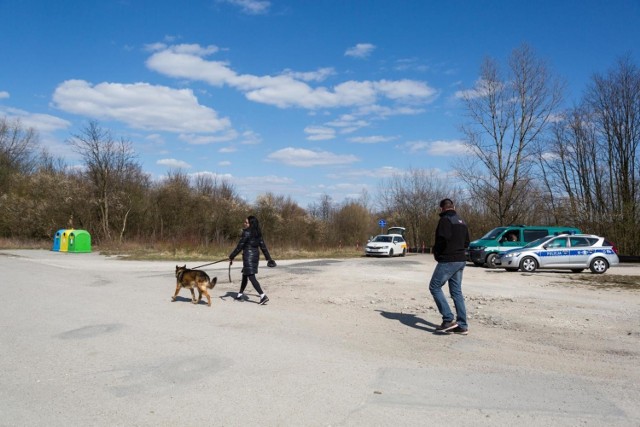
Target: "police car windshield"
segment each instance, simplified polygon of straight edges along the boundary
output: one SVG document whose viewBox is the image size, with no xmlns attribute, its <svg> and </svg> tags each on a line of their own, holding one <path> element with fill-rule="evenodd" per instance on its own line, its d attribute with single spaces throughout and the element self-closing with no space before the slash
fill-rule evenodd
<svg viewBox="0 0 640 427">
<path fill-rule="evenodd" d="M 545 236 L 545 237 L 540 238 L 533 241 L 524 246 L 524 248 L 526 248 L 535 247 L 540 245 L 549 239 L 549 236 Z"/>
<path fill-rule="evenodd" d="M 390 242 L 392 241 L 392 237 L 387 235 L 379 235 L 375 237 L 374 242 Z"/>
<path fill-rule="evenodd" d="M 496 239 L 500 234 L 508 228 L 505 227 L 499 227 L 490 231 L 480 239 L 490 239 L 488 240 Z"/>
</svg>

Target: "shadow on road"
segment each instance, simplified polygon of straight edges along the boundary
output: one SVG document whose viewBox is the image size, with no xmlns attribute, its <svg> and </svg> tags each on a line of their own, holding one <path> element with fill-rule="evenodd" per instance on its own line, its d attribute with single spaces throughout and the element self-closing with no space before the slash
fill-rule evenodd
<svg viewBox="0 0 640 427">
<path fill-rule="evenodd" d="M 399 321 L 401 323 L 405 325 L 413 328 L 430 332 L 436 333 L 436 327 L 440 326 L 427 321 L 413 314 L 390 312 L 380 310 L 376 310 L 384 317 L 387 319 Z"/>
</svg>

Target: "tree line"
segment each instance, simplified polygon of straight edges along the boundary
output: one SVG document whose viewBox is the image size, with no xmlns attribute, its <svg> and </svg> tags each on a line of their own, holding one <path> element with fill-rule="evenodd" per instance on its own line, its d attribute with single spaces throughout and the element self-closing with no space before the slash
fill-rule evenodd
<svg viewBox="0 0 640 427">
<path fill-rule="evenodd" d="M 640 71 L 628 56 L 622 57 L 604 74 L 594 74 L 581 99 L 572 108 L 561 110 L 563 83 L 526 44 L 513 50 L 504 67 L 495 59 L 487 58 L 480 67 L 480 77 L 475 87 L 459 93 L 467 114 L 460 120 L 465 147 L 453 164 L 454 178 L 426 169 L 411 169 L 379 182 L 375 198 L 364 192 L 358 199 L 335 202 L 328 193 L 304 208 L 286 195 L 262 194 L 252 204 L 242 199 L 232 184 L 211 175 L 190 176 L 179 170 L 169 172 L 162 180 L 154 181 L 141 168 L 130 140 L 119 138 L 93 120 L 67 141 L 83 162 L 81 168 L 72 168 L 40 147 L 36 130 L 23 126 L 19 119 L 0 118 L 0 238 L 51 239 L 59 228 L 87 229 L 97 245 L 137 244 L 195 248 L 228 247 L 239 236 L 241 220 L 251 213 L 259 218 L 272 247 L 306 250 L 353 246 L 359 248 L 372 236 L 379 233 L 378 218 L 385 218 L 389 225 L 405 226 L 409 246 L 418 251 L 433 245 L 433 231 L 438 220 L 437 205 L 444 196 L 453 198 L 461 215 L 467 219 L 474 239 L 500 224 L 552 224 L 577 226 L 585 232 L 603 235 L 615 242 L 622 254 L 640 255 L 640 186 Z"/>
</svg>

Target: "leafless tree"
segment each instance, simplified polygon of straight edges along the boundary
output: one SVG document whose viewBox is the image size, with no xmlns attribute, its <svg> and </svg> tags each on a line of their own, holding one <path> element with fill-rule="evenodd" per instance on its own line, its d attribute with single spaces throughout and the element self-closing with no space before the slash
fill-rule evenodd
<svg viewBox="0 0 640 427">
<path fill-rule="evenodd" d="M 531 168 L 535 165 L 533 156 L 535 143 L 541 139 L 552 117 L 561 101 L 562 87 L 560 80 L 553 76 L 545 62 L 537 57 L 529 46 L 523 45 L 513 51 L 508 62 L 508 73 L 503 78 L 497 61 L 487 58 L 481 66 L 480 76 L 475 89 L 460 92 L 469 118 L 462 126 L 467 147 L 473 155 L 461 157 L 455 169 L 475 199 L 484 202 L 496 221 L 501 224 L 517 222 L 529 208 L 525 197 L 532 181 Z"/>
<path fill-rule="evenodd" d="M 606 154 L 606 165 L 609 178 L 607 190 L 614 196 L 609 207 L 611 211 L 618 213 L 614 221 L 627 230 L 618 230 L 622 233 L 629 231 L 628 226 L 639 222 L 640 166 L 640 69 L 626 56 L 618 60 L 617 64 L 605 75 L 595 74 L 588 90 L 585 100 L 593 114 L 601 150 Z"/>
<path fill-rule="evenodd" d="M 640 149 L 640 70 L 627 56 L 618 60 L 617 64 L 604 75 L 598 74 L 594 75 L 580 106 L 568 111 L 562 120 L 555 125 L 548 153 L 539 156 L 547 174 L 547 187 L 556 208 L 563 207 L 575 217 L 585 231 L 603 234 L 616 241 L 620 249 L 635 254 L 640 248 L 640 243 L 636 237 L 640 232 Z"/>
<path fill-rule="evenodd" d="M 11 120 L 3 116 L 0 120 L 0 173 L 3 174 L 9 171 L 20 172 L 28 172 L 32 171 L 35 165 L 38 154 L 38 135 L 34 128 L 28 128 L 23 125 L 19 119 Z"/>
<path fill-rule="evenodd" d="M 93 201 L 98 209 L 99 215 L 100 230 L 103 237 L 108 240 L 112 240 L 111 220 L 112 210 L 116 210 L 121 214 L 119 220 L 120 229 L 126 227 L 127 214 L 131 200 L 127 200 L 127 194 L 124 184 L 130 182 L 133 176 L 140 177 L 142 173 L 131 146 L 130 142 L 124 139 L 116 140 L 112 137 L 110 131 L 99 126 L 98 122 L 92 121 L 68 141 L 71 146 L 83 159 L 85 168 L 84 173 L 93 187 Z"/>
<path fill-rule="evenodd" d="M 392 221 L 393 225 L 404 226 L 407 230 L 406 236 L 411 247 L 417 248 L 423 245 L 430 246 L 431 236 L 437 218 L 435 214 L 439 201 L 445 197 L 452 197 L 453 189 L 447 187 L 447 181 L 433 171 L 418 169 L 410 169 L 407 173 L 395 175 L 380 184 L 379 190 L 381 209 L 388 216 L 387 221 Z"/>
</svg>

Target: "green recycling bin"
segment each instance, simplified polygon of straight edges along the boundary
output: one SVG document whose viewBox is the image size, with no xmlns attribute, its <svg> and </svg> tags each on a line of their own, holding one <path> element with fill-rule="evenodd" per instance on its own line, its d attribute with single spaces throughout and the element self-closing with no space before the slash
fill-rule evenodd
<svg viewBox="0 0 640 427">
<path fill-rule="evenodd" d="M 91 252 L 91 237 L 89 233 L 85 230 L 66 230 L 69 231 L 68 238 L 68 247 L 67 251 L 74 253 L 82 253 Z"/>
</svg>

